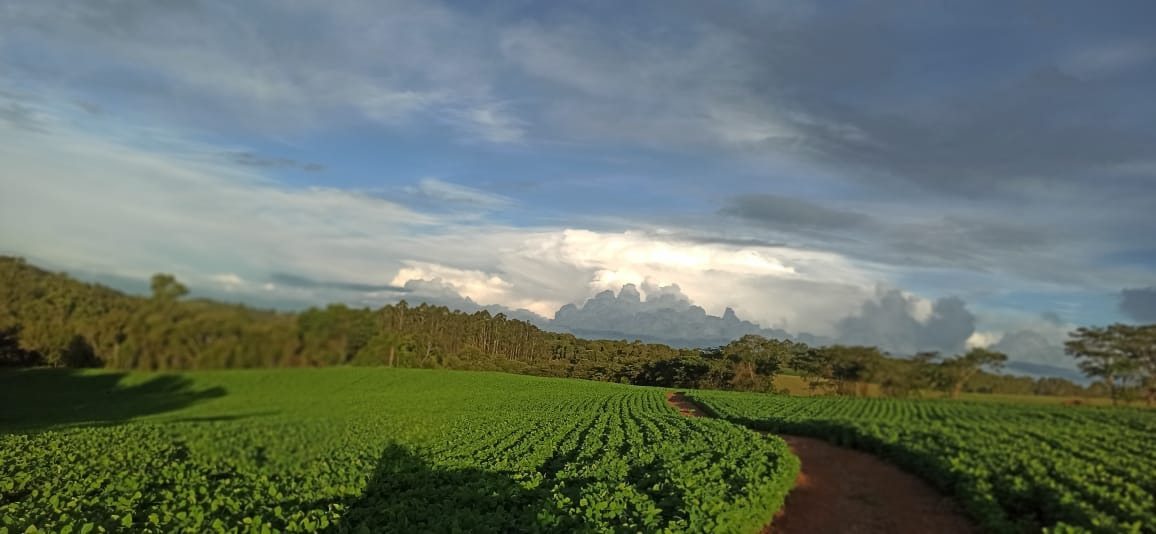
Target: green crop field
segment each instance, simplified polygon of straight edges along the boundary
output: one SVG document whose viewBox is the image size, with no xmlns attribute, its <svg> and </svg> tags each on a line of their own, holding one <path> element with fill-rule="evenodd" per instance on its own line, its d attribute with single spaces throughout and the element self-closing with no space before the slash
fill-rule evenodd
<svg viewBox="0 0 1156 534">
<path fill-rule="evenodd" d="M 811 436 L 874 453 L 922 476 L 956 498 L 987 532 L 1038 532 L 1045 527 L 1057 532 L 1083 531 L 1156 533 L 1156 412 L 1142 409 L 1014 405 L 1010 404 L 870 398 L 804 398 L 724 392 L 702 391 L 688 395 L 719 417 L 753 428 L 781 433 Z"/>
<path fill-rule="evenodd" d="M 722 421 L 684 418 L 666 404 L 661 390 L 601 383 L 484 373 L 364 368 L 195 372 L 165 375 L 138 373 L 19 371 L 0 374 L 0 532 L 206 532 L 335 531 L 340 532 L 679 531 L 752 532 L 767 524 L 793 482 L 799 463 L 782 442 Z"/>
</svg>

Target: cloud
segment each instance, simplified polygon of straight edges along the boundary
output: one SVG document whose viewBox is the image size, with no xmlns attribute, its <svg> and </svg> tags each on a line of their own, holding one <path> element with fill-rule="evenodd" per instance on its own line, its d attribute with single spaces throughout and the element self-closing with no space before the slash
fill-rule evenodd
<svg viewBox="0 0 1156 534">
<path fill-rule="evenodd" d="M 424 178 L 415 185 L 407 188 L 407 192 L 423 199 L 441 204 L 456 204 L 469 205 L 486 208 L 496 208 L 506 206 L 513 202 L 509 198 L 470 187 L 433 178 Z"/>
<path fill-rule="evenodd" d="M 516 144 L 521 142 L 525 139 L 527 132 L 527 122 L 513 115 L 504 106 L 492 103 L 463 110 L 448 115 L 445 120 L 477 139 L 495 144 Z"/>
<path fill-rule="evenodd" d="M 27 106 L 17 101 L 10 100 L 7 102 L 3 102 L 0 106 L 0 121 L 4 121 L 13 127 L 31 132 L 45 132 L 45 126 L 42 122 L 42 119 L 35 109 Z"/>
<path fill-rule="evenodd" d="M 948 354 L 954 354 L 964 349 L 968 340 L 975 332 L 976 318 L 961 299 L 954 297 L 936 299 L 931 305 L 929 314 L 917 312 L 920 306 L 916 297 L 904 295 L 900 290 L 881 290 L 874 299 L 864 301 L 858 314 L 845 317 L 837 323 L 835 338 L 842 343 L 876 346 L 898 355 L 909 355 L 922 351 L 936 351 Z M 925 315 L 922 321 L 917 315 Z"/>
<path fill-rule="evenodd" d="M 870 223 L 870 218 L 863 214 L 832 209 L 801 199 L 768 194 L 749 194 L 731 198 L 720 213 L 775 228 L 829 230 L 840 230 Z"/>
<path fill-rule="evenodd" d="M 1088 385 L 1092 380 L 1078 371 L 1070 367 L 1056 366 L 1025 361 L 1009 360 L 1004 366 L 1004 370 L 1015 374 L 1024 375 L 1035 378 L 1054 377 L 1062 378 L 1080 384 Z"/>
<path fill-rule="evenodd" d="M 1125 289 L 1121 291 L 1120 296 L 1119 307 L 1120 311 L 1133 320 L 1142 323 L 1152 323 L 1156 322 L 1156 287 L 1149 287 L 1147 288 Z"/>
<path fill-rule="evenodd" d="M 309 172 L 318 172 L 326 169 L 323 164 L 303 162 L 288 158 L 280 157 L 267 157 L 256 154 L 252 152 L 233 152 L 226 154 L 230 159 L 238 164 L 260 168 L 283 169 L 297 169 Z"/>
<path fill-rule="evenodd" d="M 744 242 L 694 242 L 641 230 L 502 226 L 451 211 L 420 211 L 404 204 L 416 193 L 458 204 L 500 204 L 505 198 L 438 180 L 421 181 L 411 196 L 287 185 L 265 177 L 265 167 L 239 166 L 220 158 L 221 148 L 184 138 L 179 132 L 125 128 L 94 133 L 63 120 L 45 135 L 16 135 L 14 128 L 0 123 L 0 134 L 11 141 L 0 146 L 5 171 L 0 178 L 5 193 L 0 202 L 0 246 L 31 258 L 74 269 L 142 279 L 156 272 L 171 272 L 194 288 L 219 286 L 212 276 L 228 272 L 249 283 L 237 288 L 238 295 L 306 301 L 384 302 L 399 297 L 395 290 L 413 280 L 442 283 L 481 306 L 500 305 L 549 317 L 566 303 L 581 302 L 602 290 L 650 281 L 658 287 L 675 284 L 708 313 L 721 317 L 727 307 L 765 326 L 821 333 L 832 329 L 832 319 L 870 294 L 878 275 L 855 266 L 838 254 Z"/>
<path fill-rule="evenodd" d="M 279 269 L 300 267 L 300 275 L 320 279 L 358 279 L 388 267 L 388 255 L 366 254 L 366 249 L 381 240 L 373 234 L 394 234 L 432 223 L 433 219 L 392 202 L 355 192 L 326 188 L 296 188 L 273 182 L 253 170 L 203 155 L 221 153 L 211 147 L 161 135 L 152 130 L 129 131 L 116 135 L 91 135 L 79 130 L 54 126 L 50 133 L 36 136 L 20 135 L 0 124 L 0 131 L 8 141 L 0 149 L 4 163 L 0 242 L 26 255 L 85 270 L 142 277 L 158 271 L 177 273 L 192 283 L 225 271 L 253 281 Z M 317 258 L 342 258 L 332 264 Z"/>
<path fill-rule="evenodd" d="M 723 345 L 746 334 L 756 334 L 784 339 L 789 336 L 785 331 L 764 329 L 753 323 L 739 319 L 733 309 L 727 307 L 721 317 L 707 314 L 703 308 L 693 304 L 677 285 L 659 286 L 649 282 L 642 285 L 642 293 L 633 283 L 622 286 L 617 295 L 611 290 L 600 292 L 580 305 L 568 304 L 558 310 L 548 328 L 572 333 L 586 337 L 637 340 L 666 344 L 677 347 L 706 347 Z"/>
<path fill-rule="evenodd" d="M 404 293 L 408 290 L 403 287 L 387 284 L 377 284 L 324 280 L 317 280 L 302 276 L 286 273 L 275 272 L 268 276 L 269 281 L 275 286 L 309 289 L 319 289 L 366 293 Z"/>
<path fill-rule="evenodd" d="M 231 273 L 220 273 L 210 277 L 211 280 L 218 283 L 227 288 L 233 288 L 245 285 L 246 282 L 238 275 Z"/>
<path fill-rule="evenodd" d="M 1050 324 L 1056 326 L 1062 326 L 1066 323 L 1061 316 L 1057 313 L 1052 311 L 1046 311 L 1040 314 L 1041 319 Z"/>
<path fill-rule="evenodd" d="M 1114 40 L 1102 43 L 1082 46 L 1059 61 L 1059 65 L 1063 70 L 1083 79 L 1105 77 L 1142 67 L 1156 58 L 1156 44 L 1139 40 Z"/>
<path fill-rule="evenodd" d="M 475 313 L 481 311 L 486 311 L 494 315 L 501 313 L 509 318 L 525 321 L 543 328 L 549 328 L 549 322 L 541 315 L 525 309 L 517 309 L 497 304 L 482 305 L 467 297 L 460 295 L 456 286 L 440 280 L 414 280 L 406 281 L 404 289 L 408 294 L 405 299 L 410 306 L 420 301 L 432 305 L 442 306 L 468 313 Z"/>
<path fill-rule="evenodd" d="M 1079 373 L 1074 371 L 1074 360 L 1064 352 L 1062 344 L 1057 341 L 1048 338 L 1038 332 L 1030 330 L 1016 330 L 1006 334 L 996 343 L 988 348 L 1007 354 L 1010 360 L 1039 365 L 1046 365 L 1052 368 L 1067 369 L 1068 373 L 1059 376 L 1070 377 L 1074 372 L 1078 377 Z"/>
<path fill-rule="evenodd" d="M 492 63 L 493 47 L 484 36 L 486 24 L 433 3 L 400 0 L 387 3 L 351 1 L 334 7 L 259 1 L 239 6 L 206 2 L 170 3 L 90 3 L 28 2 L 5 10 L 0 23 L 7 72 L 15 77 L 45 81 L 67 76 L 92 89 L 132 102 L 132 107 L 117 106 L 114 113 L 163 116 L 191 125 L 213 128 L 228 127 L 275 135 L 367 121 L 386 126 L 410 125 L 416 119 L 457 129 L 463 137 L 506 144 L 521 137 L 520 122 L 490 94 L 497 73 Z"/>
</svg>

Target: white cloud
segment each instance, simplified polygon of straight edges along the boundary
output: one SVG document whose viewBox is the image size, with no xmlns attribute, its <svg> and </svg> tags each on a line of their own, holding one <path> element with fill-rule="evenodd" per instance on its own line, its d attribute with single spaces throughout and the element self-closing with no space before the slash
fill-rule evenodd
<svg viewBox="0 0 1156 534">
<path fill-rule="evenodd" d="M 513 285 L 498 275 L 477 270 L 460 269 L 432 263 L 405 261 L 406 266 L 400 269 L 390 284 L 397 286 L 403 286 L 412 280 L 441 282 L 450 286 L 461 296 L 468 297 L 481 304 L 489 304 L 506 303 Z"/>
<path fill-rule="evenodd" d="M 493 103 L 456 112 L 448 115 L 447 122 L 455 125 L 460 129 L 475 138 L 495 144 L 514 144 L 523 141 L 526 135 L 527 122 L 510 113 L 505 107 Z"/>
<path fill-rule="evenodd" d="M 414 186 L 407 188 L 407 192 L 427 198 L 434 201 L 474 205 L 484 207 L 495 208 L 511 204 L 511 199 L 504 196 L 461 185 L 448 182 L 434 178 L 423 178 Z"/>
<path fill-rule="evenodd" d="M 991 332 L 975 331 L 966 341 L 966 346 L 969 348 L 986 348 L 998 342 L 1003 335 L 1003 334 L 996 332 Z"/>
<path fill-rule="evenodd" d="M 917 321 L 924 324 L 932 317 L 934 304 L 932 300 L 926 299 L 907 292 L 903 292 L 903 296 L 907 299 L 909 314 Z"/>
<path fill-rule="evenodd" d="M 0 122 L 0 137 L 12 140 L 0 146 L 4 172 L 0 179 L 0 248 L 69 268 L 143 278 L 154 272 L 172 272 L 195 288 L 201 283 L 259 295 L 271 292 L 319 302 L 335 299 L 397 298 L 393 295 L 354 294 L 329 288 L 292 288 L 270 285 L 272 273 L 287 273 L 318 280 L 339 280 L 378 285 L 402 285 L 410 281 L 437 281 L 482 305 L 499 304 L 550 316 L 563 304 L 582 301 L 599 291 L 632 282 L 645 290 L 676 284 L 687 297 L 715 316 L 732 306 L 740 316 L 766 326 L 823 334 L 831 332 L 833 323 L 872 295 L 878 276 L 853 265 L 839 254 L 783 247 L 772 248 L 722 243 L 691 243 L 665 232 L 541 227 L 525 228 L 496 225 L 474 218 L 456 219 L 454 214 L 425 214 L 383 197 L 336 189 L 290 187 L 264 177 L 258 168 L 237 166 L 205 154 L 221 154 L 223 149 L 185 140 L 175 132 L 104 128 L 92 134 L 62 118 L 44 133 L 33 134 Z M 505 198 L 429 178 L 417 185 L 425 194 L 464 202 L 501 203 Z"/>
<path fill-rule="evenodd" d="M 241 128 L 279 136 L 289 132 L 312 130 L 352 120 L 368 120 L 397 126 L 424 115 L 456 128 L 463 138 L 506 144 L 522 139 L 525 123 L 499 104 L 490 94 L 496 71 L 484 32 L 485 24 L 430 2 L 396 0 L 387 2 L 355 1 L 321 5 L 279 2 L 225 3 L 133 3 L 115 6 L 43 2 L 29 2 L 4 12 L 0 19 L 0 44 L 34 49 L 40 61 L 30 76 L 42 79 L 99 79 L 105 91 L 122 91 L 132 96 L 133 108 L 115 110 L 121 114 L 162 115 L 192 124 Z"/>
<path fill-rule="evenodd" d="M 229 289 L 237 288 L 237 287 L 245 285 L 245 281 L 238 275 L 231 273 L 221 273 L 208 277 L 213 281 L 218 283 Z"/>
</svg>

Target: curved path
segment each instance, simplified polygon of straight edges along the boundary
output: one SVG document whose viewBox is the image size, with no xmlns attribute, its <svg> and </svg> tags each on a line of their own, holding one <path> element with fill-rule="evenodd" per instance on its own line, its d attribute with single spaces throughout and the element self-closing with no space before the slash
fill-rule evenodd
<svg viewBox="0 0 1156 534">
<path fill-rule="evenodd" d="M 783 507 L 774 517 L 773 524 L 764 530 L 762 534 L 851 534 L 895 533 L 900 534 L 972 534 L 980 531 L 963 517 L 952 500 L 942 495 L 921 479 L 866 453 L 834 446 L 819 439 L 795 436 L 779 436 L 787 442 L 792 452 L 800 458 L 802 467 L 796 482 Z M 681 393 L 668 393 L 668 402 L 686 416 L 707 416 L 705 412 Z"/>
</svg>

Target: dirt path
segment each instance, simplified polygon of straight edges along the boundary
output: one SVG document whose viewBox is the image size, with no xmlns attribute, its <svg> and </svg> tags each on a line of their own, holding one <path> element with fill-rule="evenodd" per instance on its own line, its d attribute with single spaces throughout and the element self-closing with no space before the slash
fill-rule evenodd
<svg viewBox="0 0 1156 534">
<path fill-rule="evenodd" d="M 802 467 L 793 490 L 788 496 L 783 508 L 774 516 L 773 525 L 767 527 L 762 534 L 874 534 L 878 533 L 915 534 L 969 534 L 979 532 L 962 515 L 953 502 L 920 479 L 866 453 L 834 446 L 818 439 L 794 436 L 780 436 L 788 443 L 792 452 L 800 458 Z M 706 416 L 705 412 L 681 393 L 671 393 L 666 396 L 669 403 L 686 416 Z"/>
</svg>

